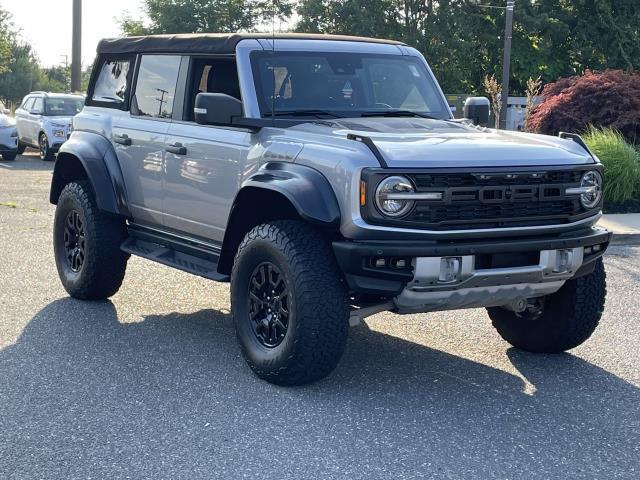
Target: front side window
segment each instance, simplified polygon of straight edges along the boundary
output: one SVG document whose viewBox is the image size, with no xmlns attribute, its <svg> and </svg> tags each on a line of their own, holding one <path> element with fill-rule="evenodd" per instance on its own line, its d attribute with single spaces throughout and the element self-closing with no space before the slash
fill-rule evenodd
<svg viewBox="0 0 640 480">
<path fill-rule="evenodd" d="M 33 107 L 34 99 L 35 101 L 34 97 L 27 97 L 24 101 L 21 107 L 23 109 L 27 111 L 31 111 Z"/>
<path fill-rule="evenodd" d="M 93 91 L 92 100 L 96 102 L 107 103 L 118 105 L 124 104 L 128 86 L 130 65 L 130 59 L 108 59 L 103 63 L 97 78 Z"/>
<path fill-rule="evenodd" d="M 171 118 L 173 111 L 173 106 L 181 56 L 153 55 L 144 55 L 141 60 L 135 90 L 135 100 L 137 108 L 136 114 L 156 118 Z"/>
<path fill-rule="evenodd" d="M 252 65 L 262 116 L 270 116 L 273 110 L 276 115 L 313 110 L 332 112 L 345 116 L 354 116 L 379 111 L 410 111 L 440 118 L 449 118 L 449 112 L 436 84 L 422 61 L 414 57 L 395 55 L 329 52 L 253 52 L 251 58 Z"/>
<path fill-rule="evenodd" d="M 42 97 L 37 97 L 31 109 L 31 112 L 35 114 L 42 114 L 44 110 L 44 102 Z"/>
<path fill-rule="evenodd" d="M 83 99 L 77 98 L 48 97 L 45 101 L 45 110 L 44 114 L 48 116 L 74 116 L 82 110 L 84 103 Z"/>
</svg>

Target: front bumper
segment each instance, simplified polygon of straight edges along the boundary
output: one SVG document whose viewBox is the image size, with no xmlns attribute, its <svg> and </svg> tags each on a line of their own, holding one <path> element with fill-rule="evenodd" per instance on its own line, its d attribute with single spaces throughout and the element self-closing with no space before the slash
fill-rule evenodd
<svg viewBox="0 0 640 480">
<path fill-rule="evenodd" d="M 17 141 L 15 144 L 11 145 L 4 144 L 0 144 L 0 155 L 3 154 L 13 154 L 17 153 L 18 148 L 17 147 Z"/>
<path fill-rule="evenodd" d="M 402 313 L 488 306 L 505 305 L 517 299 L 546 295 L 557 291 L 568 279 L 590 273 L 594 266 L 594 261 L 602 256 L 611 239 L 611 233 L 597 226 L 560 235 L 511 239 L 499 239 L 464 241 L 436 241 L 426 242 L 404 241 L 365 242 L 359 241 L 337 241 L 333 243 L 334 253 L 352 291 L 356 294 L 374 295 L 393 299 L 397 310 Z M 443 259 L 453 259 L 457 271 L 454 279 L 442 278 Z M 402 260 L 403 268 L 397 268 L 398 260 Z"/>
</svg>

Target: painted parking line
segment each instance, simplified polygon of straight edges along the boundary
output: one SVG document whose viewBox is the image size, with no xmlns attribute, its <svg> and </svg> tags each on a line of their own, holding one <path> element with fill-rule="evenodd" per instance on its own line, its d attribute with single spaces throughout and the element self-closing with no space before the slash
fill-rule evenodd
<svg viewBox="0 0 640 480">
<path fill-rule="evenodd" d="M 15 168 L 11 165 L 0 162 L 0 167 L 6 168 L 8 169 L 12 169 Z"/>
</svg>

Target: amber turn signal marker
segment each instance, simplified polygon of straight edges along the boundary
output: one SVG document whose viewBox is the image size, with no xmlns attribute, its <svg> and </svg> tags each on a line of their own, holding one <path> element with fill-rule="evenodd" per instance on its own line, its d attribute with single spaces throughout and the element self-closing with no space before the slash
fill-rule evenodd
<svg viewBox="0 0 640 480">
<path fill-rule="evenodd" d="M 360 204 L 361 206 L 365 206 L 366 202 L 366 182 L 365 182 L 361 180 L 360 185 Z"/>
</svg>

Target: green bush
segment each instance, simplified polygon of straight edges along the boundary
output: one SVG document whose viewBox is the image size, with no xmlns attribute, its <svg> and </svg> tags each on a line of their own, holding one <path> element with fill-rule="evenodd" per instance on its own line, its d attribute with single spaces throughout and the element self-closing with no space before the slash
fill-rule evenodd
<svg viewBox="0 0 640 480">
<path fill-rule="evenodd" d="M 616 130 L 610 128 L 598 129 L 591 127 L 584 137 L 585 141 L 594 154 L 598 156 L 605 168 L 605 183 L 604 194 L 605 202 L 618 204 L 633 199 L 640 191 L 640 152 L 627 142 L 622 134 Z"/>
</svg>

